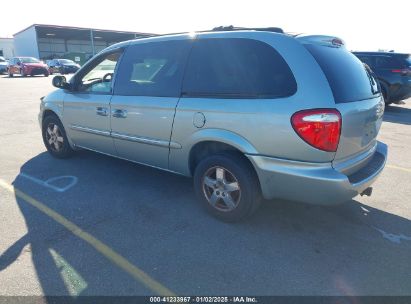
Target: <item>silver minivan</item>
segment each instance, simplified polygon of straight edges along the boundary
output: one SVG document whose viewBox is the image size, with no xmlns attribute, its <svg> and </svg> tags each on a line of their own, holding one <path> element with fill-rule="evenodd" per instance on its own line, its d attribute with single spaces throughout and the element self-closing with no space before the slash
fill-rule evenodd
<svg viewBox="0 0 411 304">
<path fill-rule="evenodd" d="M 58 89 L 42 99 L 39 117 L 44 143 L 48 151 L 57 158 L 66 158 L 76 150 L 82 148 L 188 176 L 194 176 L 194 186 L 200 201 L 214 216 L 226 221 L 237 221 L 251 214 L 263 199 L 282 199 L 317 204 L 330 205 L 347 201 L 359 194 L 371 194 L 371 185 L 384 168 L 387 156 L 387 146 L 377 140 L 384 110 L 384 101 L 374 77 L 355 56 L 346 49 L 341 39 L 327 36 L 290 36 L 277 29 L 237 29 L 230 28 L 192 34 L 167 35 L 124 42 L 113 45 L 99 53 L 84 66 L 67 82 L 64 76 L 56 76 L 52 82 Z"/>
</svg>

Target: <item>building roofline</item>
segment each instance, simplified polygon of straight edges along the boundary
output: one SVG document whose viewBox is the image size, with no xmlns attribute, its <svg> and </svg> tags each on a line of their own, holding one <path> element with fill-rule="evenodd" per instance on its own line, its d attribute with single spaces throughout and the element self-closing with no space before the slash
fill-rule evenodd
<svg viewBox="0 0 411 304">
<path fill-rule="evenodd" d="M 12 35 L 15 36 L 33 27 L 40 27 L 57 28 L 61 29 L 82 30 L 90 30 L 102 32 L 118 33 L 123 34 L 135 34 L 140 35 L 155 36 L 158 34 L 149 33 L 145 33 L 129 31 L 112 30 L 106 29 L 89 28 L 85 27 L 65 26 L 60 25 L 40 24 L 33 24 L 16 33 Z"/>
</svg>

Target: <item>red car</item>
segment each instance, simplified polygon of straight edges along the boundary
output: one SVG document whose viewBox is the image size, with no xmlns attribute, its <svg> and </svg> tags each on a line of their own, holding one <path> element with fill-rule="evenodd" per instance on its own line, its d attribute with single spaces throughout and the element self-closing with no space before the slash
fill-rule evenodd
<svg viewBox="0 0 411 304">
<path fill-rule="evenodd" d="M 9 61 L 9 65 L 8 70 L 9 77 L 13 77 L 15 74 L 19 74 L 24 77 L 28 76 L 41 75 L 48 77 L 49 73 L 48 66 L 39 60 L 35 58 L 31 57 L 14 57 Z"/>
</svg>

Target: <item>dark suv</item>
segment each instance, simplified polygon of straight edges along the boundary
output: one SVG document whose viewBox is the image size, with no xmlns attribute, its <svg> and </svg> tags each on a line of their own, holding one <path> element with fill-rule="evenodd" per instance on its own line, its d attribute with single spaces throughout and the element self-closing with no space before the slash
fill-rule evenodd
<svg viewBox="0 0 411 304">
<path fill-rule="evenodd" d="M 382 93 L 383 93 L 386 104 L 397 102 L 411 97 L 411 55 L 398 53 L 386 52 L 353 52 L 357 57 L 371 68 L 376 75 L 380 83 Z"/>
</svg>

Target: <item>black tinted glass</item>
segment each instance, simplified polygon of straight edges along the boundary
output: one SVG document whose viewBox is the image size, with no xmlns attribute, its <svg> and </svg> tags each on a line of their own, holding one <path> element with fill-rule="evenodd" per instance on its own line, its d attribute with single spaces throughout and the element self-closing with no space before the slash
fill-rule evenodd
<svg viewBox="0 0 411 304">
<path fill-rule="evenodd" d="M 181 86 L 185 65 L 191 45 L 191 41 L 187 40 L 176 40 L 172 41 L 168 41 L 147 43 L 129 46 L 126 51 L 119 67 L 115 84 L 114 94 L 118 95 L 135 96 L 154 96 L 177 97 L 181 95 Z"/>
<path fill-rule="evenodd" d="M 402 66 L 401 62 L 397 58 L 389 56 L 376 56 L 376 64 L 378 68 L 387 69 L 393 69 L 402 67 Z"/>
<path fill-rule="evenodd" d="M 313 56 L 321 67 L 331 87 L 334 97 L 336 103 L 341 103 L 352 102 L 372 98 L 377 94 L 379 94 L 378 86 L 376 85 L 376 81 L 365 68 L 363 63 L 354 55 L 343 48 L 328 47 L 319 45 L 312 45 L 310 44 L 305 46 Z"/>
<path fill-rule="evenodd" d="M 269 45 L 259 41 L 248 39 L 231 39 L 201 39 L 195 42 L 187 67 L 187 71 L 184 79 L 183 92 L 186 96 L 199 97 L 203 96 L 207 97 L 234 98 L 270 98 L 291 96 L 296 92 L 297 86 L 293 75 L 288 65 L 278 52 Z"/>
<path fill-rule="evenodd" d="M 375 57 L 371 56 L 368 56 L 358 55 L 357 56 L 362 62 L 366 63 L 369 67 L 374 68 L 375 64 Z"/>
</svg>

